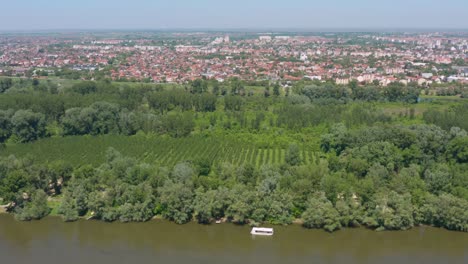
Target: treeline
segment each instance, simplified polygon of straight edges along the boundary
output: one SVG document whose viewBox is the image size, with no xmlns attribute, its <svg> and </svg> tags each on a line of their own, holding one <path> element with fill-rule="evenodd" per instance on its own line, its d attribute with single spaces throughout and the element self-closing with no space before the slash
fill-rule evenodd
<svg viewBox="0 0 468 264">
<path fill-rule="evenodd" d="M 6 78 L 2 79 L 0 79 L 0 93 L 2 93 L 9 89 L 13 86 L 13 82 L 12 79 Z"/>
<path fill-rule="evenodd" d="M 459 127 L 468 130 L 468 103 L 458 105 L 445 110 L 430 109 L 423 114 L 423 118 L 425 122 L 429 123 L 434 124 L 448 130 L 452 127 Z"/>
<path fill-rule="evenodd" d="M 261 96 L 245 97 L 238 95 L 227 95 L 220 97 L 208 92 L 207 83 L 200 80 L 192 83 L 189 89 L 173 89 L 165 90 L 159 86 L 143 85 L 135 87 L 119 87 L 107 82 L 80 82 L 63 91 L 51 91 L 53 84 L 43 91 L 16 92 L 0 95 L 1 108 L 0 113 L 1 131 L 0 144 L 8 140 L 15 142 L 30 142 L 46 136 L 92 135 L 113 134 L 133 135 L 140 131 L 147 133 L 167 134 L 176 137 L 186 136 L 194 131 L 198 122 L 200 130 L 217 127 L 223 130 L 245 129 L 257 131 L 265 127 L 274 127 L 300 130 L 307 127 L 344 121 L 348 124 L 372 124 L 378 122 L 389 122 L 390 118 L 375 109 L 357 105 L 314 104 L 307 96 L 292 95 L 286 99 L 268 98 Z M 240 82 L 236 81 L 234 85 L 239 89 Z M 33 81 L 31 85 L 35 87 L 42 84 L 35 85 Z"/>
<path fill-rule="evenodd" d="M 436 87 L 432 88 L 435 90 L 435 94 L 439 96 L 455 96 L 459 95 L 464 98 L 468 98 L 468 87 L 464 87 L 460 84 L 455 84 L 448 86 Z"/>
<path fill-rule="evenodd" d="M 347 105 L 331 104 L 324 105 L 309 103 L 293 103 L 289 104 L 286 104 L 275 112 L 278 117 L 276 123 L 278 127 L 284 127 L 295 130 L 300 130 L 301 128 L 315 126 L 322 124 L 332 124 L 342 122 L 349 126 L 363 125 L 371 125 L 377 123 L 388 123 L 392 121 L 391 117 L 380 110 L 373 106 L 360 104 Z"/>
<path fill-rule="evenodd" d="M 0 144 L 9 141 L 23 143 L 30 142 L 50 135 L 55 123 L 55 129 L 59 129 L 59 134 L 64 136 L 81 135 L 97 135 L 112 134 L 133 135 L 140 131 L 147 133 L 167 134 L 176 137 L 188 136 L 193 130 L 195 126 L 194 116 L 191 112 L 177 113 L 171 113 L 166 115 L 129 111 L 125 109 L 121 109 L 118 105 L 105 102 L 97 102 L 88 107 L 68 109 L 59 122 L 46 122 L 45 114 L 39 113 L 35 113 L 30 110 L 0 110 Z"/>
<path fill-rule="evenodd" d="M 163 89 L 163 87 L 144 84 L 134 87 L 120 87 L 108 82 L 80 82 L 58 93 L 33 91 L 22 93 L 17 92 L 0 95 L 0 119 L 3 124 L 0 144 L 10 138 L 14 142 L 28 142 L 51 135 L 57 136 L 115 134 L 133 135 L 140 131 L 147 133 L 167 134 L 176 137 L 187 136 L 197 129 L 202 130 L 217 128 L 224 131 L 236 130 L 258 131 L 271 128 L 284 128 L 299 132 L 305 128 L 342 122 L 349 126 L 357 126 L 390 123 L 394 120 L 389 114 L 366 102 L 348 102 L 355 92 L 345 87 L 307 86 L 302 89 L 300 94 L 291 94 L 286 97 L 275 97 L 230 95 L 218 96 L 209 92 L 207 81 L 194 81 L 188 88 Z M 444 111 L 432 109 L 424 113 L 424 120 L 428 123 L 433 123 L 447 130 L 454 126 L 467 129 L 468 121 L 466 103 Z M 405 100 L 409 96 L 415 100 L 415 93 L 392 93 L 393 89 L 412 89 L 408 87 L 394 85 L 383 89 L 390 89 L 381 91 L 370 87 L 357 87 L 353 90 L 368 89 L 370 93 L 388 94 L 397 94 L 390 100 Z M 414 108 L 406 115 L 410 120 L 415 118 Z M 232 81 L 235 87 L 242 86 L 240 81 Z"/>
<path fill-rule="evenodd" d="M 411 86 L 406 86 L 400 83 L 392 83 L 385 87 L 369 86 L 358 86 L 357 83 L 352 83 L 348 86 L 342 86 L 329 84 L 319 85 L 309 85 L 297 90 L 299 94 L 305 95 L 312 101 L 318 103 L 346 103 L 352 101 L 359 101 L 374 102 L 378 101 L 387 102 L 396 102 L 417 103 L 421 91 L 420 88 Z"/>
<path fill-rule="evenodd" d="M 150 93 L 147 98 L 149 106 L 153 109 L 158 111 L 162 114 L 166 113 L 177 108 L 183 111 L 209 112 L 215 112 L 217 103 L 217 98 L 215 95 L 208 93 L 201 93 L 195 94 L 189 93 L 183 90 L 172 90 L 170 91 L 163 91 Z"/>
<path fill-rule="evenodd" d="M 81 82 L 69 88 L 59 87 L 56 84 L 49 81 L 45 82 L 36 80 L 33 81 L 21 80 L 15 83 L 16 88 L 8 90 L 6 93 L 0 94 L 0 109 L 6 110 L 11 109 L 17 110 L 22 109 L 29 109 L 35 112 L 39 112 L 45 115 L 47 120 L 59 120 L 65 113 L 67 109 L 75 107 L 87 107 L 94 103 L 103 101 L 116 104 L 123 108 L 133 111 L 139 109 L 143 103 L 144 98 L 147 93 L 154 91 L 162 90 L 162 87 L 158 86 L 142 84 L 131 87 L 127 85 L 118 86 L 107 82 Z M 39 85 L 34 85 L 34 81 L 38 81 Z"/>
<path fill-rule="evenodd" d="M 181 224 L 194 220 L 200 223 L 210 223 L 215 220 L 224 219 L 235 223 L 256 225 L 263 222 L 286 225 L 299 218 L 306 228 L 322 228 L 332 231 L 345 227 L 365 226 L 380 230 L 404 230 L 420 224 L 432 225 L 453 230 L 468 231 L 468 137 L 466 131 L 456 128 L 446 131 L 432 125 L 390 126 L 376 126 L 364 129 L 350 130 L 342 124 L 337 124 L 322 139 L 323 156 L 311 163 L 303 166 L 297 145 L 291 145 L 287 151 L 284 164 L 278 167 L 264 166 L 257 168 L 250 164 L 234 165 L 227 163 L 213 164 L 208 160 L 188 160 L 170 168 L 140 162 L 132 158 L 123 156 L 112 148 L 108 150 L 105 163 L 97 167 L 87 165 L 74 168 L 58 161 L 47 164 L 37 164 L 28 159 L 4 158 L 0 160 L 0 196 L 10 203 L 9 210 L 15 213 L 18 219 L 27 220 L 40 218 L 48 214 L 47 195 L 61 195 L 62 199 L 58 211 L 66 221 L 73 221 L 81 217 L 90 217 L 106 221 L 146 221 L 158 215 Z"/>
<path fill-rule="evenodd" d="M 23 143 L 33 141 L 46 136 L 46 124 L 45 120 L 44 115 L 39 113 L 35 113 L 30 110 L 17 110 L 19 111 L 8 110 L 6 111 L 0 110 L 0 144 L 8 140 L 11 136 L 15 137 L 16 141 Z"/>
<path fill-rule="evenodd" d="M 279 83 L 260 82 L 250 83 L 233 78 L 221 83 L 214 80 L 207 80 L 199 79 L 175 89 L 170 90 L 164 89 L 164 85 L 155 85 L 142 83 L 133 85 L 114 83 L 107 81 L 84 81 L 76 83 L 69 88 L 61 87 L 49 80 L 45 81 L 22 79 L 14 80 L 7 78 L 0 80 L 0 99 L 4 108 L 44 110 L 46 105 L 55 101 L 55 105 L 60 105 L 64 108 L 88 106 L 96 101 L 106 101 L 112 103 L 116 103 L 129 110 L 134 110 L 140 108 L 142 104 L 150 104 L 152 108 L 158 110 L 162 113 L 178 107 L 184 110 L 207 111 L 216 111 L 216 99 L 223 96 L 231 95 L 231 102 L 225 104 L 226 108 L 238 111 L 241 98 L 253 97 L 253 89 L 260 89 L 260 95 L 267 97 L 279 97 L 283 92 L 286 97 L 293 94 L 289 93 L 290 87 L 281 87 Z M 420 91 L 418 88 L 395 83 L 386 87 L 360 86 L 354 83 L 347 86 L 339 86 L 328 83 L 307 85 L 301 83 L 293 87 L 296 94 L 305 95 L 314 103 L 329 103 L 357 101 L 371 101 L 406 102 L 413 103 L 417 102 Z M 257 88 L 250 88 L 247 92 L 247 84 Z"/>
</svg>

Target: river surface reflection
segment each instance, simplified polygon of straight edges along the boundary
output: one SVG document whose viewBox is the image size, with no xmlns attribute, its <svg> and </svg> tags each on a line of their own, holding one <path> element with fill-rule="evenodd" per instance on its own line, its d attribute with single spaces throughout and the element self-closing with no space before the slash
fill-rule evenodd
<svg viewBox="0 0 468 264">
<path fill-rule="evenodd" d="M 206 226 L 193 223 L 178 225 L 165 221 L 152 221 L 145 223 L 107 223 L 96 221 L 80 221 L 72 223 L 64 223 L 60 218 L 50 217 L 39 221 L 27 222 L 18 222 L 10 215 L 0 215 L 0 263 L 16 264 L 21 263 L 49 264 L 54 263 L 97 263 L 104 264 L 127 263 L 201 263 L 205 264 L 218 263 L 396 263 L 468 263 L 468 233 L 456 232 L 427 227 L 420 227 L 407 231 L 395 232 L 379 232 L 363 229 L 346 229 L 331 234 L 321 230 L 308 230 L 299 226 L 275 227 L 275 235 L 271 237 L 254 237 L 249 234 L 250 227 L 224 224 Z"/>
</svg>

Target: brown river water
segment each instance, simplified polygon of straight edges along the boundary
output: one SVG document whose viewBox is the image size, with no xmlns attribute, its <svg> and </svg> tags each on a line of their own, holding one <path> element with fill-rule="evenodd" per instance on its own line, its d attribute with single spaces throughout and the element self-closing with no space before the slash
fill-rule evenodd
<svg viewBox="0 0 468 264">
<path fill-rule="evenodd" d="M 107 223 L 96 221 L 80 221 L 72 223 L 65 223 L 58 217 L 49 217 L 40 221 L 26 222 L 18 222 L 10 215 L 1 214 L 0 219 L 0 263 L 10 264 L 23 263 L 45 264 L 62 263 L 71 264 L 162 263 L 216 264 L 221 263 L 348 263 L 389 263 L 393 264 L 416 263 L 468 263 L 468 233 L 455 232 L 429 227 L 420 227 L 407 231 L 377 232 L 361 228 L 357 229 L 346 229 L 331 234 L 321 230 L 308 230 L 296 225 L 284 227 L 275 226 L 275 234 L 271 237 L 255 237 L 250 234 L 250 227 L 229 224 L 201 225 L 194 223 L 179 225 L 165 221 L 152 221 L 145 223 Z"/>
</svg>

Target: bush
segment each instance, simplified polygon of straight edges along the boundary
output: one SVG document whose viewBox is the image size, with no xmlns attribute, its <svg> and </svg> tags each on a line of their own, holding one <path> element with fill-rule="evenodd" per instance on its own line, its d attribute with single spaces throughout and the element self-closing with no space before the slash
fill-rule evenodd
<svg viewBox="0 0 468 264">
<path fill-rule="evenodd" d="M 50 213 L 51 209 L 47 205 L 47 196 L 45 192 L 41 190 L 36 190 L 32 196 L 31 202 L 26 202 L 22 208 L 17 208 L 15 217 L 19 220 L 24 221 L 37 220 L 42 218 L 46 216 Z"/>
<path fill-rule="evenodd" d="M 330 201 L 326 199 L 324 193 L 314 195 L 316 196 L 310 199 L 306 210 L 302 216 L 304 222 L 303 226 L 307 228 L 323 228 L 328 231 L 331 232 L 341 228 L 340 220 L 340 216 L 338 212 Z"/>
<path fill-rule="evenodd" d="M 292 166 L 295 166 L 300 164 L 301 162 L 300 154 L 300 150 L 298 146 L 295 144 L 291 144 L 288 149 L 286 153 L 285 159 L 286 163 Z"/>
</svg>

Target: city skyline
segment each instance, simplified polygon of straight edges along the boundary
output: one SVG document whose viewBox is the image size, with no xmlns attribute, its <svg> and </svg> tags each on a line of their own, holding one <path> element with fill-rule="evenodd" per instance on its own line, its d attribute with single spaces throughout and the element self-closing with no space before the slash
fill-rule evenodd
<svg viewBox="0 0 468 264">
<path fill-rule="evenodd" d="M 128 2 L 120 0 L 114 1 L 104 0 L 97 3 L 87 0 L 76 2 L 67 2 L 51 0 L 24 1 L 2 3 L 4 10 L 9 10 L 0 16 L 0 31 L 11 31 L 64 30 L 68 29 L 93 30 L 120 29 L 124 30 L 141 29 L 163 30 L 176 29 L 194 30 L 199 29 L 213 29 L 236 30 L 242 29 L 275 30 L 327 30 L 336 31 L 353 29 L 357 31 L 370 30 L 441 29 L 468 29 L 468 20 L 465 15 L 468 11 L 468 2 L 459 0 L 437 1 L 407 1 L 397 0 L 390 3 L 379 3 L 367 0 L 348 1 L 338 0 L 323 2 L 298 0 L 284 1 L 269 1 L 261 0 L 253 2 L 244 0 L 230 2 L 207 0 L 197 1 L 177 0 L 169 2 L 138 0 Z"/>
</svg>

